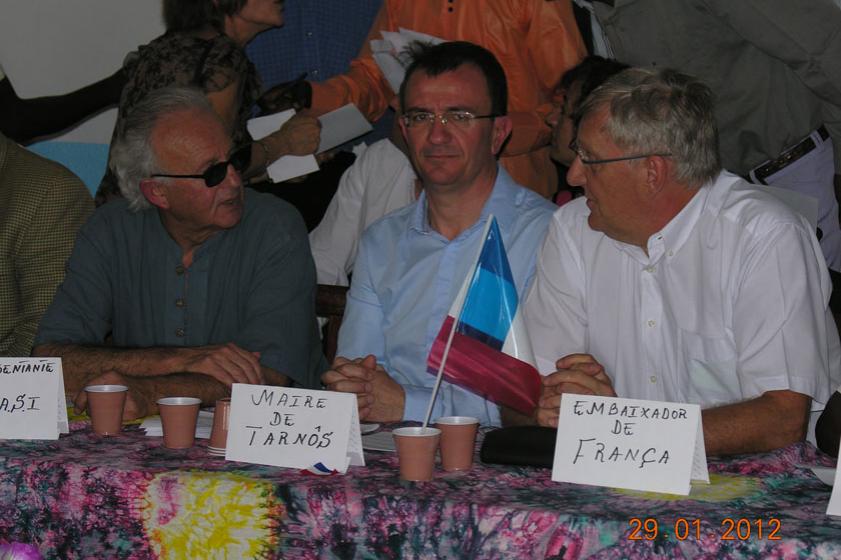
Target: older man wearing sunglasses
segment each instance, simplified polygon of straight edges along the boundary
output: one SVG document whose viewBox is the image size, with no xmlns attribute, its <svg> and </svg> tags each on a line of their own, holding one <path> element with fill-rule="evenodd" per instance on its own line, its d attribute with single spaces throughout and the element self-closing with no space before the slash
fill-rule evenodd
<svg viewBox="0 0 841 560">
<path fill-rule="evenodd" d="M 239 173 L 248 166 L 249 147 L 234 149 L 228 132 L 203 95 L 188 88 L 174 88 L 153 93 L 126 118 L 114 142 L 110 164 L 125 198 L 102 206 L 82 229 L 68 264 L 68 274 L 41 323 L 34 354 L 62 357 L 66 388 L 79 409 L 85 406 L 83 387 L 92 383 L 121 383 L 131 388 L 127 416 L 136 417 L 153 412 L 157 397 L 169 395 L 196 395 L 208 404 L 227 394 L 232 383 L 260 383 L 314 387 L 325 365 L 319 343 L 313 309 L 315 275 L 303 220 L 291 206 L 275 197 L 245 190 Z"/>
</svg>

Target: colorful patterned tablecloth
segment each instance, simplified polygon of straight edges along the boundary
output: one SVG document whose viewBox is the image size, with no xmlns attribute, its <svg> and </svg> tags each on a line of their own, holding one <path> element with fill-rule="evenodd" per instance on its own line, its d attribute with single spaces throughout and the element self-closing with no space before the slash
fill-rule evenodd
<svg viewBox="0 0 841 560">
<path fill-rule="evenodd" d="M 0 540 L 35 543 L 46 558 L 127 558 L 481 558 L 485 559 L 660 558 L 841 558 L 841 519 L 824 515 L 831 490 L 800 464 L 835 465 L 831 460 L 806 443 L 772 453 L 710 461 L 711 486 L 695 486 L 688 498 L 551 482 L 549 470 L 480 464 L 464 474 L 437 471 L 433 482 L 411 483 L 399 481 L 395 454 L 366 451 L 367 467 L 352 467 L 346 475 L 314 476 L 292 470 L 231 462 L 209 455 L 204 440 L 188 451 L 163 449 L 160 438 L 148 438 L 134 427 L 115 438 L 98 438 L 86 424 L 74 424 L 71 433 L 54 442 L 0 442 Z"/>
</svg>

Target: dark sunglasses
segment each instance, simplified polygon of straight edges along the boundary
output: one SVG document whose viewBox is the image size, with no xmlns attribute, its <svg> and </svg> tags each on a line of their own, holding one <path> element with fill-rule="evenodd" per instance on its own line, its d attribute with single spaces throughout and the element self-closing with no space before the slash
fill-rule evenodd
<svg viewBox="0 0 841 560">
<path fill-rule="evenodd" d="M 151 175 L 152 177 L 175 178 L 182 178 L 203 179 L 207 188 L 211 188 L 217 186 L 224 180 L 227 175 L 228 166 L 231 165 L 237 172 L 241 173 L 247 169 L 250 163 L 251 155 L 251 146 L 249 145 L 238 149 L 230 155 L 230 160 L 216 163 L 207 168 L 202 174 L 166 174 L 160 173 Z"/>
</svg>

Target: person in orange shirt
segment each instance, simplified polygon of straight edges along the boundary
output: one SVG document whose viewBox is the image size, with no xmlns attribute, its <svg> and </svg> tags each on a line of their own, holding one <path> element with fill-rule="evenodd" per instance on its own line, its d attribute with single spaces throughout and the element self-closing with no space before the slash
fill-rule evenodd
<svg viewBox="0 0 841 560">
<path fill-rule="evenodd" d="M 553 195 L 557 189 L 557 172 L 549 157 L 550 128 L 544 120 L 552 109 L 552 95 L 559 77 L 583 58 L 586 51 L 575 21 L 570 0 L 400 0 L 385 0 L 358 57 L 352 61 L 348 72 L 322 82 L 280 84 L 265 97 L 263 106 L 278 110 L 294 103 L 282 105 L 277 101 L 294 91 L 296 106 L 311 106 L 311 112 L 319 115 L 353 101 L 368 119 L 374 121 L 384 114 L 395 94 L 372 57 L 369 40 L 381 38 L 380 31 L 397 31 L 400 27 L 445 39 L 468 41 L 484 47 L 493 53 L 503 66 L 509 86 L 508 113 L 513 125 L 511 137 L 503 149 L 501 162 L 517 182 L 547 197 Z"/>
</svg>

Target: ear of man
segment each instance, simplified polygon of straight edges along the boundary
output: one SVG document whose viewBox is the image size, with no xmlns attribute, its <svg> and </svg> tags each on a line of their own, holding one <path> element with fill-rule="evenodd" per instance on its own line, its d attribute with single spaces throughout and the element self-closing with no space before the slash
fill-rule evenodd
<svg viewBox="0 0 841 560">
<path fill-rule="evenodd" d="M 170 205 L 167 197 L 167 193 L 163 183 L 154 179 L 149 178 L 141 180 L 139 187 L 142 193 L 149 203 L 156 207 L 164 209 L 168 209 Z"/>
<path fill-rule="evenodd" d="M 646 159 L 645 165 L 646 179 L 646 188 L 650 196 L 656 196 L 661 193 L 666 186 L 670 183 L 670 175 L 669 163 L 666 157 L 658 156 L 651 156 Z"/>
<path fill-rule="evenodd" d="M 512 125 L 510 117 L 506 115 L 494 118 L 492 150 L 494 156 L 498 155 L 507 139 L 511 133 L 512 129 Z"/>
</svg>

